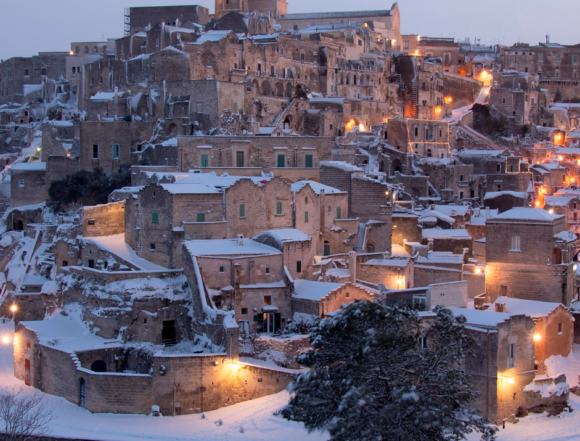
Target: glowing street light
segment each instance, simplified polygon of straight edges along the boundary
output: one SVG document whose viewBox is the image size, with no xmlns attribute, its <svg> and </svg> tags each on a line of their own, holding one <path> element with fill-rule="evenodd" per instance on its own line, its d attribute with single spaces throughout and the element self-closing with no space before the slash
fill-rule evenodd
<svg viewBox="0 0 580 441">
<path fill-rule="evenodd" d="M 15 313 L 18 309 L 16 305 L 14 303 L 12 306 L 11 304 L 10 311 L 13 313 Z"/>
<path fill-rule="evenodd" d="M 2 339 L 2 343 L 5 344 L 9 344 L 11 341 L 10 337 L 6 336 L 5 335 Z"/>
<path fill-rule="evenodd" d="M 513 378 L 509 378 L 508 381 L 509 384 L 512 385 L 516 382 L 515 381 Z"/>
<path fill-rule="evenodd" d="M 542 341 L 541 340 L 541 335 L 539 333 L 535 333 L 533 336 L 533 340 L 536 342 Z"/>
</svg>

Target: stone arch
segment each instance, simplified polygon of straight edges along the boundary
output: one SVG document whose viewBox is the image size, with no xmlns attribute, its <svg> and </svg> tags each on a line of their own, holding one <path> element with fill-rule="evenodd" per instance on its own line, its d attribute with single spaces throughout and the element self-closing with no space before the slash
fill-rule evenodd
<svg viewBox="0 0 580 441">
<path fill-rule="evenodd" d="M 267 96 L 271 96 L 272 94 L 272 87 L 269 81 L 265 80 L 267 81 L 263 81 L 261 87 L 262 95 Z"/>
<path fill-rule="evenodd" d="M 259 93 L 260 90 L 259 85 L 257 81 L 257 80 L 254 79 L 252 82 L 252 87 L 255 89 L 256 93 Z"/>
<path fill-rule="evenodd" d="M 283 83 L 278 82 L 277 84 L 276 82 L 276 95 L 279 97 L 283 97 L 284 95 L 284 88 L 282 84 Z"/>
<path fill-rule="evenodd" d="M 287 126 L 289 129 L 292 122 L 292 115 L 287 115 L 285 119 L 284 120 L 284 126 L 286 129 L 286 124 L 289 126 Z"/>
<path fill-rule="evenodd" d="M 100 373 L 107 372 L 107 366 L 105 361 L 101 360 L 97 360 L 93 362 L 91 366 L 91 370 L 94 372 L 98 372 Z"/>
<path fill-rule="evenodd" d="M 402 171 L 402 165 L 401 161 L 397 158 L 396 158 L 392 161 L 391 166 L 391 175 L 393 175 L 397 172 L 401 173 Z"/>
<path fill-rule="evenodd" d="M 357 85 L 357 76 L 356 73 L 353 77 L 353 85 Z"/>
</svg>

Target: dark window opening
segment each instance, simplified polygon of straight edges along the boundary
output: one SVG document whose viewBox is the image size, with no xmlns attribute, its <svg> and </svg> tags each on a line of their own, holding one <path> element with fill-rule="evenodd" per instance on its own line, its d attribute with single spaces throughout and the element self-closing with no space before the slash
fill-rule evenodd
<svg viewBox="0 0 580 441">
<path fill-rule="evenodd" d="M 99 372 L 104 373 L 102 372 L 107 372 L 107 367 L 106 363 L 102 360 L 97 360 L 91 364 L 91 370 L 94 372 Z"/>
<path fill-rule="evenodd" d="M 176 345 L 176 334 L 175 323 L 174 319 L 169 321 L 163 321 L 162 336 L 162 343 L 166 345 Z"/>
</svg>

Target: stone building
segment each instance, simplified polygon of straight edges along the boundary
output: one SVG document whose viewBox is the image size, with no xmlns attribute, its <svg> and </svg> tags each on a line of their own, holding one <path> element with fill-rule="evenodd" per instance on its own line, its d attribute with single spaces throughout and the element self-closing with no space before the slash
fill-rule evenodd
<svg viewBox="0 0 580 441">
<path fill-rule="evenodd" d="M 13 207 L 18 207 L 37 204 L 45 202 L 48 196 L 48 183 L 46 180 L 46 163 L 42 162 L 30 162 L 28 163 L 19 163 L 11 165 L 11 179 L 10 188 L 11 202 Z"/>
<path fill-rule="evenodd" d="M 531 123 L 536 124 L 542 124 L 541 117 L 542 113 L 540 109 L 548 107 L 547 97 L 540 91 L 539 77 L 533 74 L 516 72 L 493 73 L 494 84 L 490 91 L 489 100 L 490 104 L 517 124 L 522 125 Z"/>
<path fill-rule="evenodd" d="M 524 208 L 514 208 L 486 221 L 487 230 L 486 245 L 486 293 L 488 301 L 495 301 L 499 296 L 559 303 L 569 305 L 575 295 L 573 261 L 577 246 L 577 238 L 575 234 L 566 230 L 566 220 L 564 216 L 551 214 L 542 209 Z"/>
<path fill-rule="evenodd" d="M 449 138 L 449 122 L 438 120 L 427 120 L 408 118 L 397 118 L 389 120 L 388 124 L 386 142 L 398 150 L 411 154 L 416 154 L 427 157 L 446 158 L 450 157 Z"/>
<path fill-rule="evenodd" d="M 533 319 L 523 314 L 512 314 L 456 308 L 450 308 L 455 316 L 465 316 L 469 334 L 474 340 L 473 356 L 466 358 L 465 369 L 471 375 L 473 388 L 479 391 L 480 395 L 472 405 L 483 418 L 499 425 L 505 420 L 511 421 L 521 412 L 540 406 L 555 403 L 563 403 L 568 397 L 568 389 L 565 376 L 546 379 L 545 383 L 535 379 L 535 348 L 534 335 L 536 327 Z M 547 395 L 542 394 L 541 384 L 561 386 L 554 388 L 554 392 Z"/>
<path fill-rule="evenodd" d="M 463 68 L 464 64 L 464 56 L 460 52 L 459 44 L 455 42 L 453 38 L 445 38 L 421 37 L 417 44 L 416 51 L 418 51 L 417 55 L 427 58 L 439 58 L 443 67 L 444 72 L 457 75 L 460 68 Z"/>
<path fill-rule="evenodd" d="M 188 22 L 196 23 L 203 25 L 209 22 L 210 17 L 209 10 L 202 6 L 195 5 L 173 6 L 164 6 L 153 7 L 133 7 L 126 11 L 125 32 L 127 36 L 132 36 L 138 33 L 146 31 L 159 24 L 163 23 L 170 26 L 180 26 Z"/>
</svg>

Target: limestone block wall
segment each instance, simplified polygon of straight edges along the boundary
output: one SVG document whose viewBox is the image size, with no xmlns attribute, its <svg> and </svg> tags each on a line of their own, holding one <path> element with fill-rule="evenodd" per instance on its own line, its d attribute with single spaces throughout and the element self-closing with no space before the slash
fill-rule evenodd
<svg viewBox="0 0 580 441">
<path fill-rule="evenodd" d="M 90 207 L 83 207 L 82 214 L 83 236 L 88 237 L 107 236 L 125 233 L 125 201 Z"/>
</svg>

